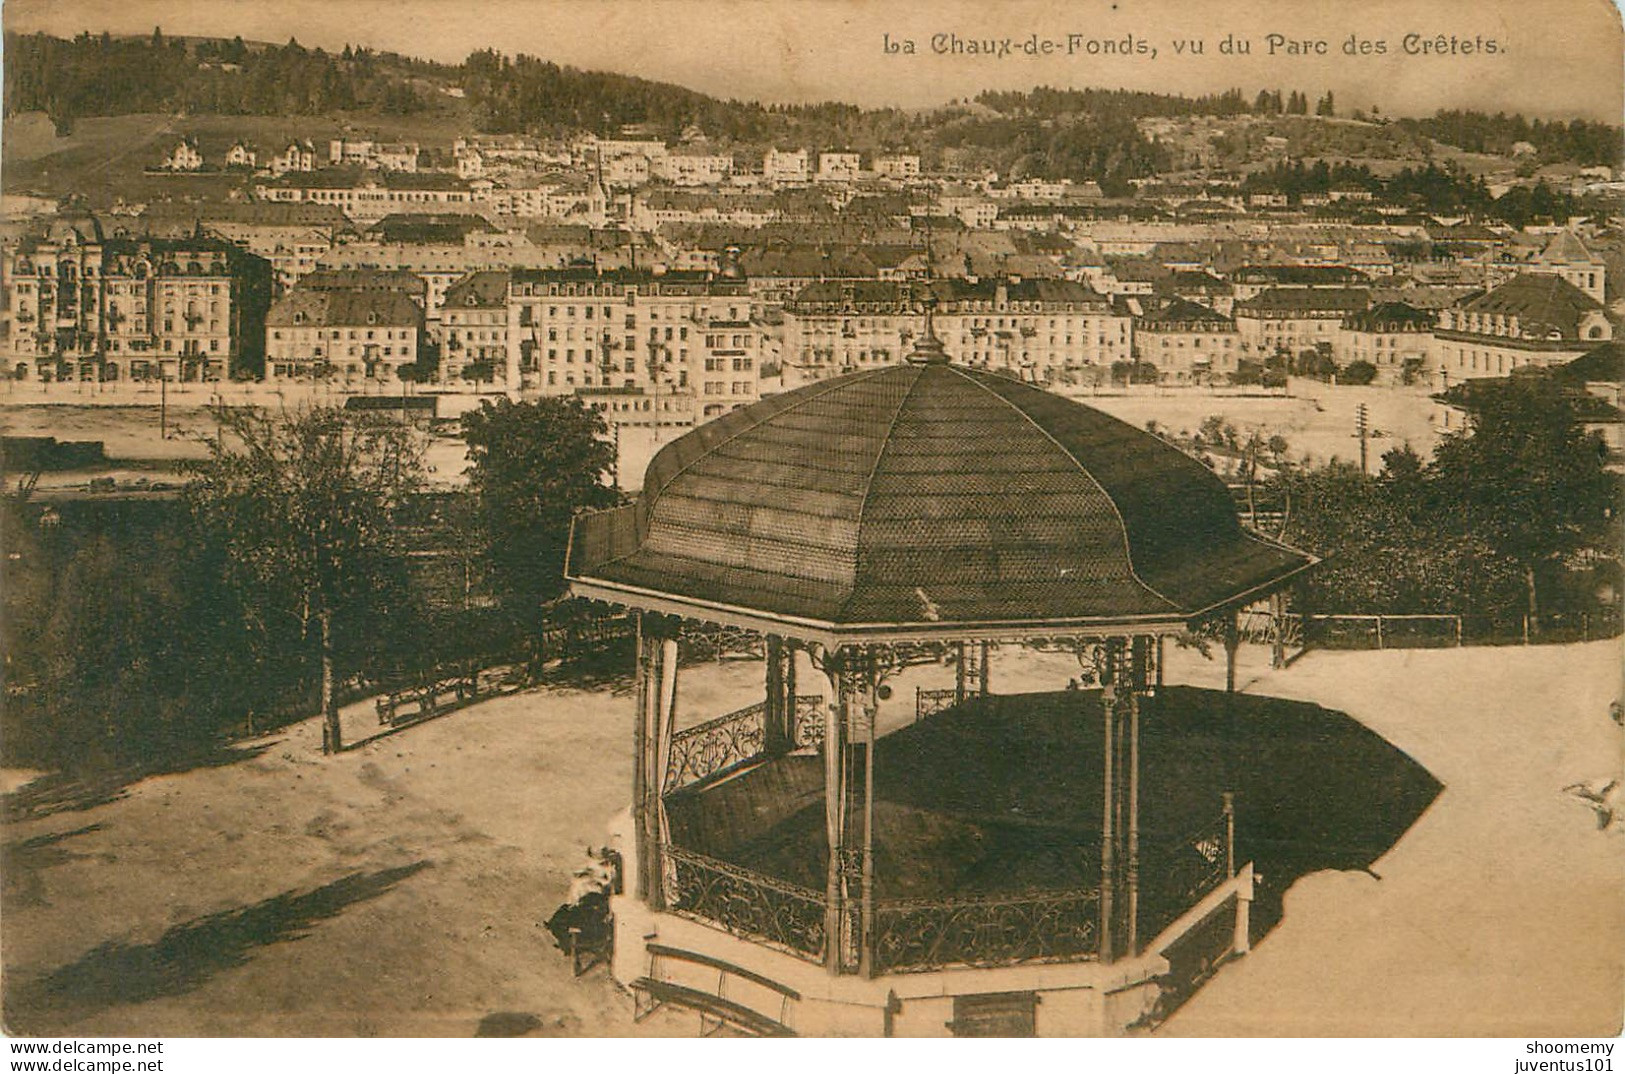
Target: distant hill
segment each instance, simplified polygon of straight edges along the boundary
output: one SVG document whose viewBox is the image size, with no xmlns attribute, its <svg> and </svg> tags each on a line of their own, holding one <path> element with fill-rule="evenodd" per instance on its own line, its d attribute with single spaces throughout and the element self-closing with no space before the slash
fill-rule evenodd
<svg viewBox="0 0 1625 1074">
<path fill-rule="evenodd" d="M 146 37 L 5 35 L 4 113 L 45 112 L 61 135 L 85 118 L 133 115 L 375 118 L 381 122 L 440 118 L 455 129 L 563 135 L 588 131 L 609 135 L 632 125 L 671 142 L 697 131 L 725 145 L 842 146 L 870 153 L 908 147 L 920 152 L 928 169 L 949 164 L 996 169 L 1005 175 L 1099 181 L 1108 193 L 1125 191 L 1129 180 L 1168 170 L 1178 162 L 1174 149 L 1143 133 L 1135 121 L 1196 116 L 1269 118 L 1291 144 L 1291 155 L 1424 159 L 1431 139 L 1472 151 L 1505 155 L 1527 141 L 1541 163 L 1618 163 L 1621 129 L 1596 122 L 1527 121 L 1520 117 L 1448 111 L 1426 119 L 1352 123 L 1334 118 L 1331 94 L 1313 100 L 1305 91 L 1261 91 L 1250 100 L 1238 89 L 1202 96 L 1097 89 L 983 93 L 974 100 L 927 111 L 863 109 L 848 104 L 774 105 L 720 99 L 683 87 L 620 74 L 578 70 L 535 57 L 480 50 L 455 66 L 347 45 L 341 51 L 210 38 L 172 38 L 157 30 Z M 1226 157 L 1254 159 L 1254 147 L 1232 134 Z"/>
</svg>

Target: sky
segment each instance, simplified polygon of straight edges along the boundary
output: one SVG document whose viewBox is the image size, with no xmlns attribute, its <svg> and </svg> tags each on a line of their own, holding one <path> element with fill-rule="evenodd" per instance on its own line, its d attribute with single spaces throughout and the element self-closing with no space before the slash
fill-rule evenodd
<svg viewBox="0 0 1625 1074">
<path fill-rule="evenodd" d="M 482 46 L 536 55 L 565 65 L 639 75 L 726 97 L 782 102 L 842 100 L 867 106 L 929 107 L 989 89 L 1028 89 L 1036 85 L 1122 87 L 1194 94 L 1230 88 L 1333 91 L 1341 109 L 1378 107 L 1385 114 L 1426 114 L 1443 107 L 1620 121 L 1625 111 L 1625 34 L 1613 0 L 219 0 L 4 0 L 4 26 L 18 31 L 148 33 L 157 24 L 170 34 L 221 36 L 338 48 L 347 42 L 455 63 Z M 992 41 L 999 55 L 954 51 L 953 41 Z M 1251 42 L 1250 55 L 1220 54 L 1225 37 Z M 1176 52 L 1175 41 L 1202 40 L 1202 55 Z M 1026 43 L 1053 46 L 1048 56 L 1025 54 Z M 1420 53 L 1421 42 L 1442 43 L 1447 53 Z M 1269 34 L 1281 38 L 1270 56 Z"/>
</svg>

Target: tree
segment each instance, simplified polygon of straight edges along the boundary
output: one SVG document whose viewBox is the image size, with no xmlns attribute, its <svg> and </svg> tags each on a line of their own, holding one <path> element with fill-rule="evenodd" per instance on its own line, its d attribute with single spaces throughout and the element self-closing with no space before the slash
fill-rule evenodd
<svg viewBox="0 0 1625 1074">
<path fill-rule="evenodd" d="M 390 515 L 421 478 L 422 446 L 411 428 L 385 418 L 348 416 L 336 408 L 320 407 L 274 415 L 253 409 L 214 407 L 222 435 L 209 443 L 209 457 L 195 464 L 187 493 L 194 516 L 219 543 L 227 585 L 263 634 L 292 618 L 307 645 L 314 640 L 320 655 L 324 754 L 343 748 L 337 700 L 340 631 L 353 631 L 357 638 L 377 617 L 368 615 L 400 587 L 390 584 L 398 564 Z"/>
<path fill-rule="evenodd" d="M 1351 362 L 1338 373 L 1339 381 L 1344 384 L 1353 385 L 1370 385 L 1375 379 L 1378 371 L 1375 365 L 1368 361 L 1358 360 Z"/>
<path fill-rule="evenodd" d="M 1435 452 L 1431 473 L 1448 523 L 1458 531 L 1471 533 L 1518 566 L 1523 575 L 1529 616 L 1538 616 L 1540 579 L 1572 552 L 1617 541 L 1615 482 L 1604 469 L 1605 450 L 1598 436 L 1582 431 L 1572 403 L 1548 375 L 1475 383 L 1463 396 L 1470 415 L 1467 428 L 1445 435 Z"/>
<path fill-rule="evenodd" d="M 620 497 L 608 478 L 617 463 L 602 415 L 574 398 L 557 397 L 524 403 L 489 399 L 463 417 L 462 430 L 471 461 L 467 473 L 476 499 L 488 560 L 501 600 L 514 624 L 530 631 L 539 626 L 543 604 L 561 593 L 570 522 L 577 510 L 613 506 Z"/>
</svg>

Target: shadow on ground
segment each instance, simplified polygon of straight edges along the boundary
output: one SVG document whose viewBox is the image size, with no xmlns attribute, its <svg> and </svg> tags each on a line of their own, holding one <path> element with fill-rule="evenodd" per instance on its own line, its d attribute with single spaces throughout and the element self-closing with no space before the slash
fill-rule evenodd
<svg viewBox="0 0 1625 1074">
<path fill-rule="evenodd" d="M 211 915 L 173 927 L 151 943 L 105 942 L 68 965 L 16 984 L 8 981 L 4 996 L 6 1031 L 28 1035 L 56 1033 L 76 1021 L 108 1009 L 183 994 L 198 988 L 220 972 L 247 964 L 257 949 L 302 938 L 317 923 L 336 916 L 353 904 L 376 898 L 430 865 L 424 860 L 409 865 L 368 873 L 355 873 L 305 893 L 284 893 L 253 905 Z"/>
<path fill-rule="evenodd" d="M 7 910 L 23 907 L 45 905 L 44 886 L 40 874 L 46 869 L 88 856 L 61 846 L 66 840 L 100 831 L 103 825 L 93 824 L 71 830 L 43 835 L 7 843 L 0 847 L 0 902 Z"/>
<path fill-rule="evenodd" d="M 249 747 L 223 745 L 140 764 L 115 767 L 53 772 L 34 780 L 0 798 L 0 822 L 16 823 L 39 819 L 60 813 L 84 811 L 114 802 L 126 796 L 131 785 L 154 776 L 178 774 L 200 769 L 221 767 L 252 759 L 278 743 L 273 741 Z"/>
</svg>

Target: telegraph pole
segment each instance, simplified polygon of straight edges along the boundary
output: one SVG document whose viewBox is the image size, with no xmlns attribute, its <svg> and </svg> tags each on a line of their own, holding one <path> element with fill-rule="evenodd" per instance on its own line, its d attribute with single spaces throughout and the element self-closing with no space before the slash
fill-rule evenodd
<svg viewBox="0 0 1625 1074">
<path fill-rule="evenodd" d="M 1363 402 L 1357 405 L 1356 414 L 1356 429 L 1360 442 L 1360 466 L 1363 477 L 1367 474 L 1369 421 L 1367 405 Z"/>
</svg>

